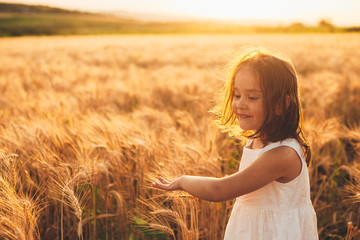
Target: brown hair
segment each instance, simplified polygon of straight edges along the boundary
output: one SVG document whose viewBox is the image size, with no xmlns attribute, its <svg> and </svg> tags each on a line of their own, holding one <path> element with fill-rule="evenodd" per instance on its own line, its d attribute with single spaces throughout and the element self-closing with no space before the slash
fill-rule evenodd
<svg viewBox="0 0 360 240">
<path fill-rule="evenodd" d="M 245 51 L 230 67 L 229 75 L 225 83 L 221 93 L 221 98 L 218 105 L 212 110 L 220 118 L 216 121 L 219 126 L 234 135 L 239 135 L 247 138 L 251 137 L 260 138 L 265 143 L 280 141 L 289 138 L 294 138 L 298 140 L 303 149 L 307 164 L 310 165 L 311 159 L 311 154 L 310 147 L 304 136 L 302 128 L 302 110 L 299 95 L 296 71 L 290 59 L 282 57 L 279 54 L 269 50 L 256 48 Z M 260 83 L 264 98 L 265 117 L 264 122 L 258 131 L 245 131 L 240 128 L 235 115 L 232 110 L 231 106 L 233 98 L 233 87 L 235 75 L 240 67 L 245 65 L 249 66 L 259 75 Z"/>
</svg>

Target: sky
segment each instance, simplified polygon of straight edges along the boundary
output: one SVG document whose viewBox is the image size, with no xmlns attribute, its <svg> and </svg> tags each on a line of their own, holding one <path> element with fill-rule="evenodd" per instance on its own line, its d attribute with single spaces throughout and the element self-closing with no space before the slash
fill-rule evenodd
<svg viewBox="0 0 360 240">
<path fill-rule="evenodd" d="M 250 19 L 257 20 L 267 20 L 275 22 L 301 22 L 305 24 L 316 24 L 321 19 L 326 19 L 334 24 L 338 26 L 360 26 L 360 0 L 260 0 L 186 0 L 88 0 L 9 0 L 6 2 L 12 2 L 47 5 L 85 11 L 99 12 L 110 11 L 126 11 L 138 13 L 159 14 L 182 14 L 187 15 L 223 19 L 246 20 Z"/>
</svg>

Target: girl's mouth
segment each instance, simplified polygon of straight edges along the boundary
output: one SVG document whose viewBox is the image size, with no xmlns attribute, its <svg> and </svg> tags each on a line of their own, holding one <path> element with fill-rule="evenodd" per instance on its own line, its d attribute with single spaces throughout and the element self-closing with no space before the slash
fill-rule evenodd
<svg viewBox="0 0 360 240">
<path fill-rule="evenodd" d="M 251 116 L 243 114 L 238 114 L 238 117 L 244 119 L 252 117 Z"/>
</svg>

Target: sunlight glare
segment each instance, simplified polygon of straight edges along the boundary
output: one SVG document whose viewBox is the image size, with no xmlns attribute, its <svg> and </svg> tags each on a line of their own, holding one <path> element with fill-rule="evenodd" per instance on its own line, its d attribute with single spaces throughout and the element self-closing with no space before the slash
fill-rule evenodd
<svg viewBox="0 0 360 240">
<path fill-rule="evenodd" d="M 197 1 L 184 0 L 182 1 L 174 1 L 174 5 L 176 5 L 176 9 L 180 12 L 185 12 L 190 15 L 194 15 L 198 16 L 215 18 L 226 19 L 278 19 L 286 17 L 287 18 L 291 17 L 287 12 L 282 10 L 285 9 L 289 10 L 293 7 L 285 1 L 278 0 L 274 1 L 261 0 L 245 1 L 234 0 L 212 1 L 199 0 Z M 279 5 L 283 6 L 280 9 Z"/>
</svg>

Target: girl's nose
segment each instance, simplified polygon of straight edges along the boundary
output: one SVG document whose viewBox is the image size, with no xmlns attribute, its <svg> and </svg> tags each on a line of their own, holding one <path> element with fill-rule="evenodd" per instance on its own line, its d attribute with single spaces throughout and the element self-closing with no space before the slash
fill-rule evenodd
<svg viewBox="0 0 360 240">
<path fill-rule="evenodd" d="M 246 103 L 244 99 L 245 98 L 239 98 L 236 103 L 236 107 L 239 109 L 247 108 L 246 107 Z"/>
</svg>

